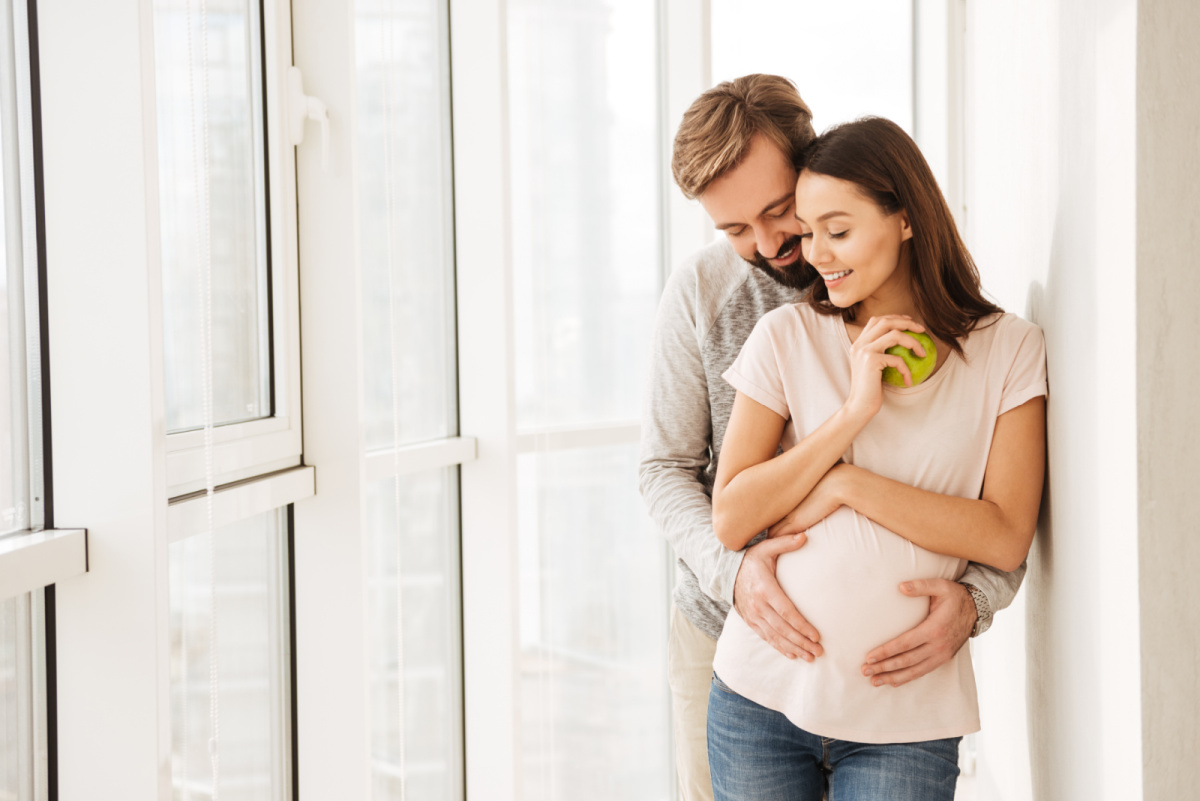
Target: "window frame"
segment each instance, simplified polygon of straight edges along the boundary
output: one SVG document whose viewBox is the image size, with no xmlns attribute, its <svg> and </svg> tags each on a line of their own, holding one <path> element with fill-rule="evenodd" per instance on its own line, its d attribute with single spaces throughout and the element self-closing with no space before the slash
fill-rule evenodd
<svg viewBox="0 0 1200 801">
<path fill-rule="evenodd" d="M 259 0 L 261 11 L 264 107 L 267 220 L 271 341 L 272 416 L 214 426 L 212 460 L 215 485 L 222 485 L 302 464 L 303 447 L 302 424 L 296 172 L 293 145 L 289 142 L 286 112 L 288 70 L 292 65 L 291 5 L 277 0 Z M 206 459 L 203 428 L 166 434 L 168 495 L 173 499 L 206 487 Z"/>
<path fill-rule="evenodd" d="M 58 771 L 50 777 L 62 794 L 170 798 L 171 712 L 168 548 L 171 540 L 208 531 L 201 431 L 168 435 L 165 429 L 164 338 L 154 54 L 154 8 L 149 0 L 113 0 L 100 6 L 85 0 L 67 0 L 48 9 L 40 23 L 45 153 L 49 347 L 56 393 L 49 399 L 58 437 L 54 443 L 56 512 L 62 520 L 88 522 L 90 574 L 58 581 L 56 599 Z M 211 499 L 214 520 L 240 520 L 267 505 L 285 514 L 288 504 L 313 495 L 315 470 L 301 466 L 300 368 L 294 155 L 286 139 L 286 74 L 291 62 L 290 3 L 265 0 L 263 7 L 266 157 L 269 169 L 275 417 L 215 428 L 214 466 L 217 489 Z M 97 125 L 100 118 L 131 121 L 126 125 Z M 284 677 L 291 684 L 295 666 L 283 665 Z"/>
</svg>

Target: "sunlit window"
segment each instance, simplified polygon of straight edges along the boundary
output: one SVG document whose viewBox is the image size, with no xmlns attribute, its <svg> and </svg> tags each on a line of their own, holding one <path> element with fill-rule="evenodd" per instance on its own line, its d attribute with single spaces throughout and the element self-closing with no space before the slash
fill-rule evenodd
<svg viewBox="0 0 1200 801">
<path fill-rule="evenodd" d="M 757 0 L 752 4 L 731 0 L 712 0 L 712 66 L 714 83 L 751 73 L 773 73 L 792 79 L 813 112 L 817 133 L 830 125 L 867 115 L 884 116 L 913 133 L 913 5 L 911 0 L 840 0 L 837 4 L 815 0 Z"/>
<path fill-rule="evenodd" d="M 210 0 L 202 22 L 199 3 L 182 0 L 154 0 L 155 58 L 163 268 L 167 426 L 169 431 L 189 430 L 204 425 L 205 355 L 220 368 L 212 371 L 213 420 L 217 425 L 271 415 L 271 386 L 269 281 L 261 10 L 257 0 Z M 204 317 L 211 312 L 211 342 L 204 335 Z M 211 281 L 206 285 L 204 263 L 211 263 Z M 211 311 L 205 312 L 206 296 L 210 296 Z"/>
<path fill-rule="evenodd" d="M 535 0 L 508 3 L 514 298 L 517 422 L 526 435 L 517 474 L 520 584 L 520 722 L 523 793 L 527 799 L 662 799 L 671 793 L 665 653 L 667 578 L 662 543 L 648 523 L 635 483 L 637 457 L 636 430 L 647 346 L 662 278 L 657 19 L 655 5 L 637 0 L 588 0 L 568 4 Z M 580 435 L 615 420 L 632 424 L 632 437 L 607 446 L 567 437 L 552 444 L 548 432 L 567 429 Z"/>
</svg>

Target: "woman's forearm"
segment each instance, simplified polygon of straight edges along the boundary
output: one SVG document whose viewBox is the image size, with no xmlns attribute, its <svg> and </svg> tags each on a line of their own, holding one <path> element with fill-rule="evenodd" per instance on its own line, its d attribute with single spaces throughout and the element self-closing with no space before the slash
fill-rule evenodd
<svg viewBox="0 0 1200 801">
<path fill-rule="evenodd" d="M 837 501 L 925 549 L 1010 571 L 1020 566 L 1028 552 L 1036 526 L 1037 507 L 1019 504 L 1002 504 L 986 499 L 970 499 L 940 494 L 916 488 L 850 465 L 839 465 L 831 476 L 831 491 Z M 1037 492 L 1040 497 L 1040 480 Z"/>
<path fill-rule="evenodd" d="M 745 458 L 739 453 L 722 452 L 721 467 L 713 494 L 713 521 L 717 536 L 727 548 L 741 549 L 756 535 L 778 521 L 803 501 L 833 465 L 837 463 L 870 418 L 851 413 L 843 407 L 796 446 L 772 458 L 745 466 L 739 463 Z M 726 443 L 733 442 L 736 432 L 727 432 Z"/>
</svg>

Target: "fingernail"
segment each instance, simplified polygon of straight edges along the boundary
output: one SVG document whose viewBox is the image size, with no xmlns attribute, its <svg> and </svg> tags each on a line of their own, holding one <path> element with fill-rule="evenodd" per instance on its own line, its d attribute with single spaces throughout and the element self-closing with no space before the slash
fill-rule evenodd
<svg viewBox="0 0 1200 801">
<path fill-rule="evenodd" d="M 911 582 L 905 582 L 901 585 L 904 590 L 909 592 L 913 591 L 913 586 Z"/>
<path fill-rule="evenodd" d="M 881 679 L 877 678 L 872 681 L 873 686 L 877 687 L 882 686 L 883 682 Z"/>
<path fill-rule="evenodd" d="M 863 672 L 865 676 L 870 677 L 870 676 L 874 675 L 874 671 L 870 668 L 866 668 Z"/>
<path fill-rule="evenodd" d="M 877 659 L 871 658 L 869 659 L 868 660 L 868 664 L 872 665 L 876 664 L 879 660 Z"/>
</svg>

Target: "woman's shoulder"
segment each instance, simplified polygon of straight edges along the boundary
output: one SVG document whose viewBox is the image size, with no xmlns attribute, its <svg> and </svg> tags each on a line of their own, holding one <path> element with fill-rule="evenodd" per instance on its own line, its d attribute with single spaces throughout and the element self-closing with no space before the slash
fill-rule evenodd
<svg viewBox="0 0 1200 801">
<path fill-rule="evenodd" d="M 802 327 L 812 329 L 824 327 L 831 327 L 833 321 L 840 322 L 840 318 L 819 313 L 805 300 L 798 300 L 794 302 L 786 303 L 764 315 L 763 320 L 771 320 L 770 324 L 779 327 Z"/>
<path fill-rule="evenodd" d="M 783 337 L 789 340 L 801 339 L 815 341 L 835 338 L 841 324 L 840 317 L 819 314 L 805 300 L 791 303 L 786 303 L 764 314 L 758 323 L 758 327 L 773 337 Z"/>
<path fill-rule="evenodd" d="M 964 353 L 968 364 L 985 368 L 989 365 L 999 368 L 1018 359 L 1019 355 L 1030 350 L 1044 352 L 1044 339 L 1041 327 L 1009 311 L 988 315 L 980 319 L 964 343 Z"/>
<path fill-rule="evenodd" d="M 1031 336 L 1042 338 L 1041 327 L 1011 312 L 1000 312 L 981 317 L 968 336 L 967 342 L 994 344 L 998 342 L 1019 342 Z"/>
</svg>

